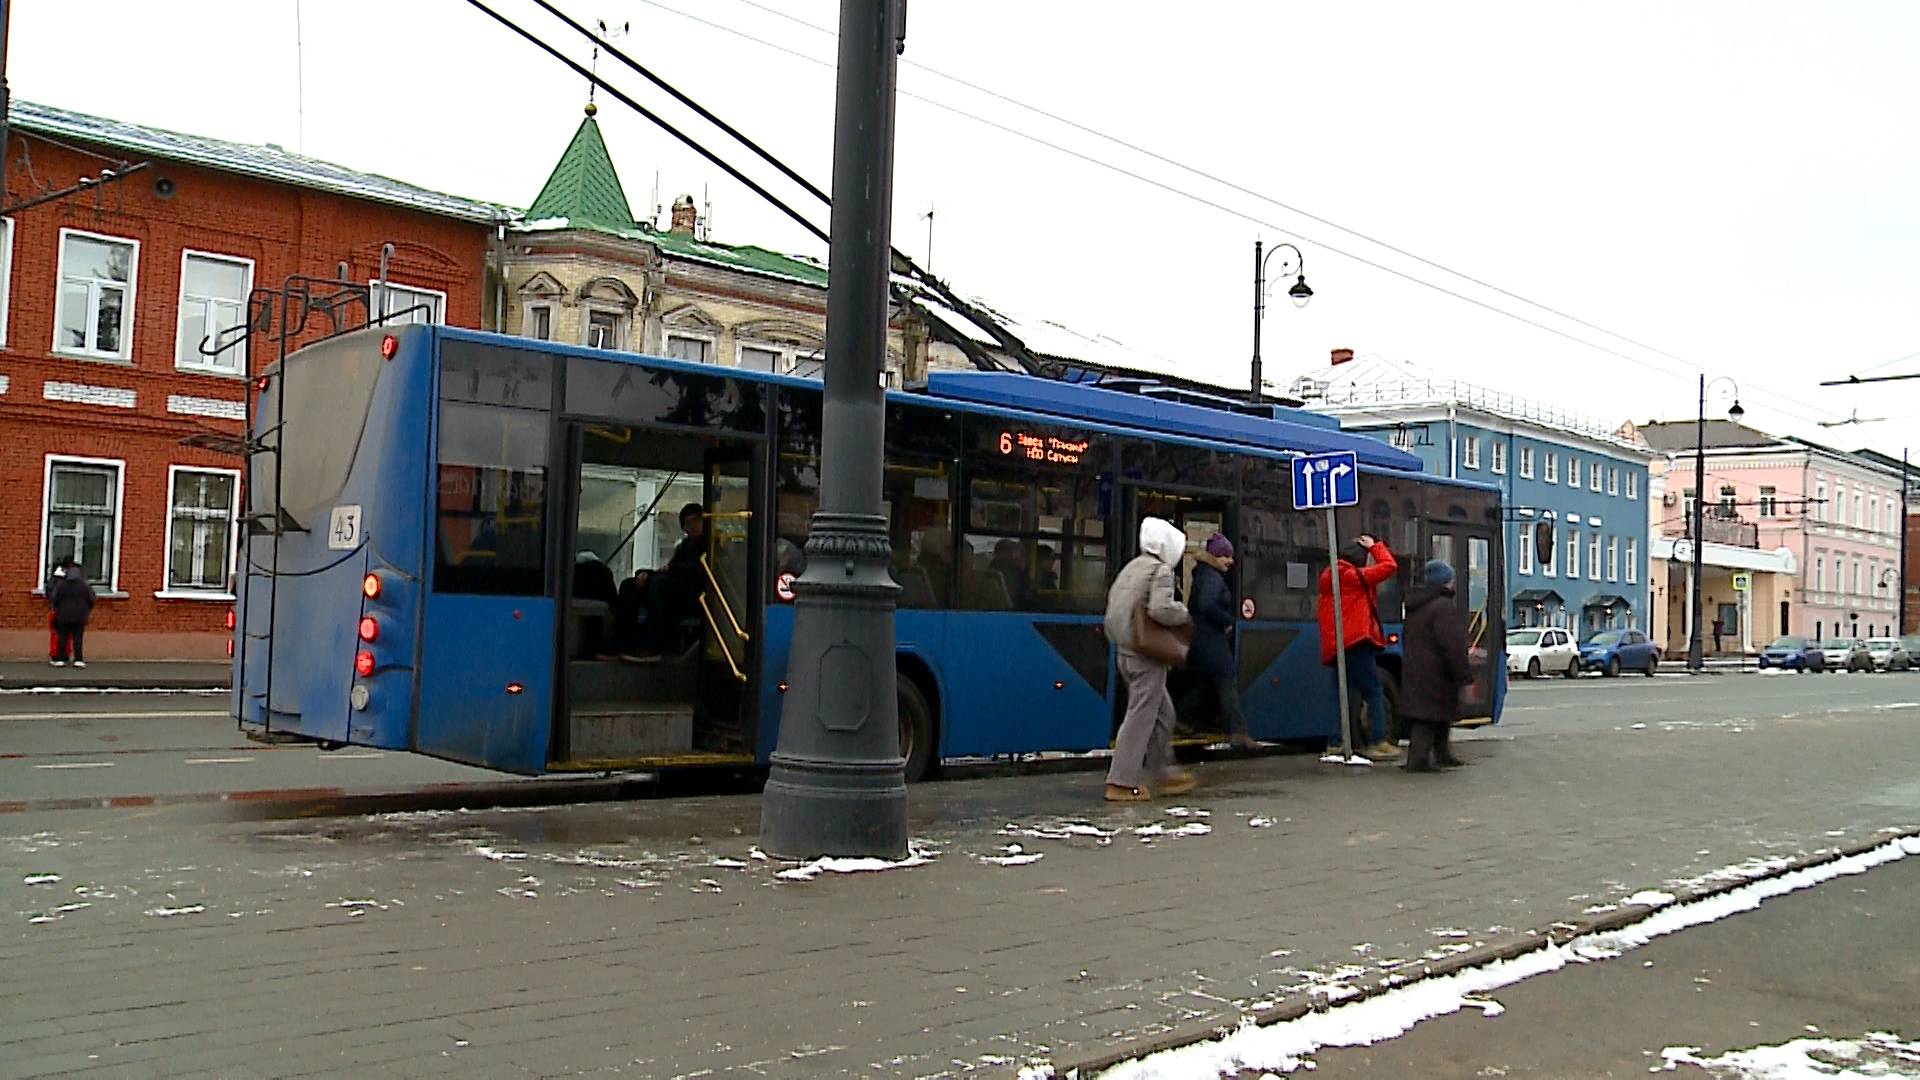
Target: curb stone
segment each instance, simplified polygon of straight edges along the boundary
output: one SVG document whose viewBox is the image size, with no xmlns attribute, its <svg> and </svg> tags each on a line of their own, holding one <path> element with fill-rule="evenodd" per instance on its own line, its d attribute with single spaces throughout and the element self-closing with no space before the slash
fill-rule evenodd
<svg viewBox="0 0 1920 1080">
<path fill-rule="evenodd" d="M 1720 895 L 1751 884 L 1870 851 L 1902 839 L 1920 837 L 1920 827 L 1879 832 L 1871 839 L 1797 855 L 1790 863 L 1760 874 L 1670 890 L 1675 900 L 1657 907 L 1635 904 L 1595 916 L 1582 916 L 1554 922 L 1545 931 L 1533 930 L 1440 960 L 1422 963 L 1416 972 L 1394 971 L 1351 984 L 1355 992 L 1335 1003 L 1309 992 L 1297 993 L 1270 1007 L 1244 1012 L 1240 1021 L 1231 1023 L 1212 1020 L 1176 1026 L 1160 1033 L 1051 1064 L 1055 1076 L 1085 1078 L 1124 1063 L 1160 1052 L 1227 1036 L 1247 1021 L 1260 1028 L 1373 998 L 1407 985 L 1530 953 L 1551 944 L 1559 947 L 1578 937 L 1621 929 L 1641 921 L 1659 910 Z"/>
</svg>

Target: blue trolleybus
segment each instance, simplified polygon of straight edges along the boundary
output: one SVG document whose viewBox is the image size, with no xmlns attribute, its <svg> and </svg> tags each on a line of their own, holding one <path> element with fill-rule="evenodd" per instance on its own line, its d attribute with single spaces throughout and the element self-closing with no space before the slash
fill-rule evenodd
<svg viewBox="0 0 1920 1080">
<path fill-rule="evenodd" d="M 351 331 L 296 351 L 261 378 L 252 425 L 246 565 L 236 619 L 234 714 L 250 735 L 409 751 L 519 774 L 764 763 L 775 746 L 805 533 L 819 493 L 821 385 L 806 380 L 426 325 Z M 1342 511 L 1342 536 L 1373 532 L 1401 555 L 1404 581 L 1429 557 L 1453 563 L 1476 666 L 1465 714 L 1494 719 L 1504 690 L 1499 491 L 1423 475 L 1416 457 L 1292 409 L 1253 415 L 1220 405 L 1004 372 L 934 373 L 925 389 L 888 394 L 884 477 L 896 582 L 901 741 L 915 779 L 946 761 L 1108 748 L 1123 706 L 1101 620 L 1107 583 L 1134 551 L 1140 517 L 1157 514 L 1183 529 L 1195 548 L 1217 529 L 1235 542 L 1240 690 L 1256 738 L 1337 741 L 1335 677 L 1319 663 L 1315 587 L 1328 559 L 1322 514 L 1293 511 L 1288 458 L 1302 452 L 1355 449 L 1362 464 L 1361 504 Z M 1390 632 L 1400 621 L 1401 582 L 1383 587 L 1379 611 Z M 1190 717 L 1194 737 L 1208 738 L 1207 719 Z"/>
</svg>

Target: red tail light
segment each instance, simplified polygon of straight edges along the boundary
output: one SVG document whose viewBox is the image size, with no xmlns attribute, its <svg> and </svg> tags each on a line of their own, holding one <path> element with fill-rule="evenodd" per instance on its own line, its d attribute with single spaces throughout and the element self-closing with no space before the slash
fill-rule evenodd
<svg viewBox="0 0 1920 1080">
<path fill-rule="evenodd" d="M 374 658 L 371 652 L 361 650 L 355 656 L 354 667 L 356 674 L 361 677 L 370 676 L 373 672 L 375 664 Z"/>
<path fill-rule="evenodd" d="M 234 645 L 232 640 L 228 639 L 226 642 L 226 651 L 228 659 L 232 659 L 234 655 Z"/>
<path fill-rule="evenodd" d="M 505 687 L 505 692 L 509 695 L 518 695 L 524 692 L 524 685 L 517 682 L 509 682 Z"/>
<path fill-rule="evenodd" d="M 237 621 L 237 617 L 236 613 L 233 609 L 229 609 L 225 616 L 225 628 L 230 631 L 236 628 Z"/>
<path fill-rule="evenodd" d="M 379 576 L 374 573 L 369 573 L 364 577 L 362 588 L 364 596 L 369 599 L 378 599 L 381 594 L 382 586 Z"/>
<path fill-rule="evenodd" d="M 358 626 L 358 635 L 361 641 L 371 643 L 378 638 L 378 623 L 372 616 L 366 616 L 360 619 Z"/>
<path fill-rule="evenodd" d="M 398 342 L 396 337 L 390 334 L 383 336 L 379 350 L 384 360 L 390 360 L 397 354 Z"/>
<path fill-rule="evenodd" d="M 269 378 L 264 375 L 256 379 L 255 386 L 256 390 L 260 392 L 264 392 L 268 389 L 269 383 Z"/>
</svg>

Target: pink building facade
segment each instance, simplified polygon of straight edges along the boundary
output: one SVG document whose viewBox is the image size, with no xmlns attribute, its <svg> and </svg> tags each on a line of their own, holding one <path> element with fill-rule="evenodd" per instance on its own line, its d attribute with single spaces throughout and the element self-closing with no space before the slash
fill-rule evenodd
<svg viewBox="0 0 1920 1080">
<path fill-rule="evenodd" d="M 1780 439 L 1729 423 L 1709 423 L 1705 463 L 1707 508 L 1704 532 L 1709 552 L 1720 546 L 1791 555 L 1798 579 L 1790 589 L 1776 587 L 1767 600 L 1771 609 L 1752 621 L 1772 634 L 1793 634 L 1822 639 L 1880 636 L 1898 633 L 1900 527 L 1899 472 L 1861 457 L 1793 439 Z M 1661 505 L 1655 508 L 1654 535 L 1677 540 L 1688 539 L 1695 475 L 1693 423 L 1647 425 L 1637 431 L 1661 455 L 1652 466 L 1663 477 Z M 1704 619 L 1711 622 L 1732 597 L 1706 601 Z"/>
</svg>

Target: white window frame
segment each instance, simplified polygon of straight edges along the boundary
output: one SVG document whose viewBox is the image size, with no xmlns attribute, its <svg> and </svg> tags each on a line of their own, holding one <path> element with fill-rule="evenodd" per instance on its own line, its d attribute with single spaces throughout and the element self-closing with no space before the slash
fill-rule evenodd
<svg viewBox="0 0 1920 1080">
<path fill-rule="evenodd" d="M 7 343 L 7 339 L 11 298 L 11 277 L 15 229 L 14 219 L 10 217 L 0 217 L 0 348 L 4 348 Z"/>
<path fill-rule="evenodd" d="M 1558 460 L 1558 453 L 1549 451 L 1545 456 L 1544 483 L 1555 484 L 1559 483 Z"/>
<path fill-rule="evenodd" d="M 1870 495 L 1868 501 L 1868 512 L 1866 528 L 1877 531 L 1880 527 L 1879 499 L 1877 495 Z"/>
<path fill-rule="evenodd" d="M 1567 549 L 1564 567 L 1567 580 L 1578 580 L 1580 573 L 1580 537 L 1579 530 L 1570 528 L 1567 531 Z"/>
<path fill-rule="evenodd" d="M 1853 494 L 1851 524 L 1855 529 L 1861 528 L 1863 496 L 1857 489 Z"/>
<path fill-rule="evenodd" d="M 1625 547 L 1625 582 L 1630 585 L 1637 584 L 1638 575 L 1637 570 L 1637 538 L 1627 537 Z"/>
<path fill-rule="evenodd" d="M 542 302 L 524 304 L 522 308 L 522 324 L 521 337 L 531 340 L 552 341 L 555 307 L 552 303 Z M 544 314 L 547 320 L 547 332 L 545 336 L 537 337 L 530 333 L 533 317 L 536 312 Z"/>
<path fill-rule="evenodd" d="M 787 374 L 795 365 L 793 349 L 772 343 L 752 340 L 736 340 L 733 366 L 740 370 L 759 370 L 743 368 L 743 352 L 749 349 L 773 354 L 775 359 L 772 367 L 769 372 L 775 374 Z"/>
<path fill-rule="evenodd" d="M 162 599 L 232 601 L 237 599 L 229 587 L 215 589 L 173 586 L 171 580 L 172 543 L 175 517 L 175 485 L 177 476 L 182 473 L 192 473 L 227 476 L 232 480 L 232 496 L 227 515 L 228 548 L 228 587 L 237 575 L 238 540 L 238 505 L 240 498 L 241 474 L 239 470 L 215 467 L 169 465 L 164 510 L 166 516 L 161 557 L 162 578 L 161 587 L 154 595 Z"/>
<path fill-rule="evenodd" d="M 126 465 L 125 460 L 54 454 L 46 454 L 43 463 L 42 503 L 39 522 L 40 542 L 36 573 L 39 577 L 34 586 L 35 593 L 43 593 L 46 585 L 50 544 L 51 478 L 56 465 L 68 464 L 111 468 L 116 474 L 114 497 L 114 525 L 106 593 L 119 594 L 120 558 L 125 530 L 124 507 Z"/>
<path fill-rule="evenodd" d="M 1759 487 L 1757 495 L 1757 502 L 1758 516 L 1763 519 L 1773 519 L 1777 513 L 1777 487 L 1769 485 L 1764 485 Z"/>
<path fill-rule="evenodd" d="M 1603 463 L 1597 460 L 1589 463 L 1589 490 L 1598 494 L 1602 489 Z"/>
<path fill-rule="evenodd" d="M 1814 519 L 1824 523 L 1828 519 L 1827 488 L 1827 482 L 1823 479 L 1817 479 L 1815 486 Z"/>
<path fill-rule="evenodd" d="M 1607 563 L 1606 580 L 1611 584 L 1619 581 L 1619 537 L 1610 535 L 1607 539 Z"/>
<path fill-rule="evenodd" d="M 1468 434 L 1463 438 L 1462 467 L 1469 469 L 1479 469 L 1479 435 Z"/>
<path fill-rule="evenodd" d="M 695 363 L 702 363 L 710 366 L 715 365 L 718 351 L 718 342 L 714 336 L 673 330 L 668 330 L 664 335 L 662 341 L 662 355 L 670 359 L 682 359 L 673 356 L 670 350 L 674 339 L 702 342 L 706 347 L 707 360 L 702 361 L 684 360 L 680 362 Z"/>
<path fill-rule="evenodd" d="M 1518 533 L 1519 545 L 1517 556 L 1517 573 L 1532 576 L 1534 564 L 1535 523 L 1521 523 Z"/>
<path fill-rule="evenodd" d="M 1535 452 L 1532 446 L 1519 446 L 1519 454 L 1518 469 L 1520 477 L 1533 480 L 1535 474 L 1534 465 Z"/>
<path fill-rule="evenodd" d="M 1638 494 L 1637 472 L 1630 467 L 1626 473 L 1626 493 L 1625 497 L 1629 500 L 1637 500 Z"/>
<path fill-rule="evenodd" d="M 1592 531 L 1589 536 L 1588 547 L 1588 579 L 1596 582 L 1601 580 L 1601 567 L 1600 563 L 1602 547 L 1601 534 L 1597 531 Z"/>
<path fill-rule="evenodd" d="M 389 290 L 399 291 L 433 297 L 435 301 L 434 316 L 425 322 L 431 325 L 446 325 L 447 291 L 412 285 L 390 278 L 383 282 L 369 278 L 368 311 L 370 323 L 379 318 L 379 311 Z M 412 304 L 399 304 L 392 309 L 396 312 L 403 311 Z M 411 321 L 407 323 L 390 323 L 386 325 L 413 325 Z"/>
<path fill-rule="evenodd" d="M 181 322 L 185 314 L 188 301 L 186 290 L 186 273 L 188 262 L 195 258 L 244 267 L 245 275 L 240 304 L 239 326 L 246 326 L 250 311 L 250 298 L 254 280 L 255 262 L 249 258 L 204 250 L 182 249 L 180 268 L 180 289 L 176 310 L 176 369 L 185 372 L 243 379 L 247 377 L 245 370 L 246 348 L 240 335 L 223 342 L 214 342 L 229 346 L 219 359 L 202 356 L 200 352 L 200 342 L 187 343 L 179 338 Z M 233 359 L 230 364 L 224 360 L 229 357 Z"/>
<path fill-rule="evenodd" d="M 632 320 L 630 314 L 622 307 L 610 304 L 588 302 L 583 305 L 580 332 L 580 343 L 590 348 L 602 348 L 611 351 L 625 351 L 632 334 Z M 592 342 L 595 315 L 607 315 L 614 319 L 614 340 L 611 344 L 595 346 Z"/>
<path fill-rule="evenodd" d="M 132 355 L 133 335 L 138 293 L 138 277 L 141 242 L 135 239 L 63 227 L 59 232 L 51 351 L 56 355 L 130 364 Z M 132 250 L 123 313 L 120 348 L 116 353 L 84 348 L 66 348 L 61 345 L 62 303 L 66 284 L 65 261 L 65 246 L 69 236 L 129 246 Z M 94 311 L 90 298 L 90 315 Z"/>
<path fill-rule="evenodd" d="M 1610 466 L 1608 470 L 1607 485 L 1607 495 L 1612 496 L 1618 496 L 1619 492 L 1620 469 L 1616 466 Z"/>
<path fill-rule="evenodd" d="M 1816 556 L 1815 562 L 1814 589 L 1815 593 L 1826 593 L 1826 564 L 1824 556 Z"/>
<path fill-rule="evenodd" d="M 1580 461 L 1577 457 L 1570 455 L 1567 460 L 1567 484 L 1578 489 L 1581 485 Z"/>
<path fill-rule="evenodd" d="M 1494 474 L 1503 475 L 1507 472 L 1507 463 L 1506 444 L 1497 438 L 1492 441 L 1491 450 L 1491 470 Z"/>
</svg>

